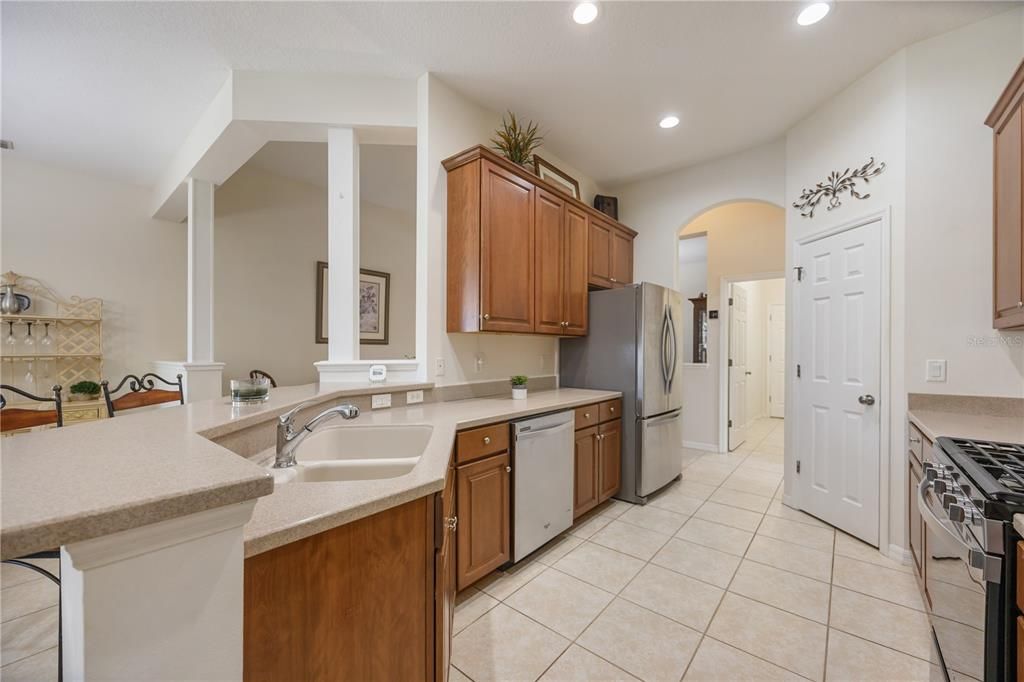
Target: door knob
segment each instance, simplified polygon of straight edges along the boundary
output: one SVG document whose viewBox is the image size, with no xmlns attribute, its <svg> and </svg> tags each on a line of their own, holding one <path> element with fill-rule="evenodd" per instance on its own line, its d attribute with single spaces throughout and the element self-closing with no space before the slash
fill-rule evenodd
<svg viewBox="0 0 1024 682">
<path fill-rule="evenodd" d="M 859 397 L 858 402 L 863 405 L 869 406 L 874 405 L 876 401 L 873 395 L 867 394 Z"/>
</svg>

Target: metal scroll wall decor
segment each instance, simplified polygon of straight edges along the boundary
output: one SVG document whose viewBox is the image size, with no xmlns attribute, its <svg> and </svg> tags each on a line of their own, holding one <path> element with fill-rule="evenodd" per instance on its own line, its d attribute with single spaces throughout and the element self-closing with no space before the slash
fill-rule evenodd
<svg viewBox="0 0 1024 682">
<path fill-rule="evenodd" d="M 813 218 L 814 211 L 823 198 L 828 197 L 827 210 L 832 210 L 841 206 L 840 193 L 849 192 L 851 196 L 857 199 L 869 199 L 870 194 L 860 194 L 856 188 L 856 182 L 861 179 L 865 184 L 885 170 L 887 164 L 883 162 L 876 166 L 874 157 L 871 157 L 867 163 L 860 167 L 852 170 L 848 168 L 841 173 L 834 171 L 823 182 L 817 183 L 813 189 L 804 189 L 799 200 L 793 203 L 793 207 L 798 208 L 804 218 Z"/>
</svg>

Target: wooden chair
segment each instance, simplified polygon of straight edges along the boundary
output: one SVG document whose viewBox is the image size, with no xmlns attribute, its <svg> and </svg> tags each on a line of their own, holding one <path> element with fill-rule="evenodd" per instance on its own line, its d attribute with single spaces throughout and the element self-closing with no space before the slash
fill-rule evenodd
<svg viewBox="0 0 1024 682">
<path fill-rule="evenodd" d="M 0 384 L 0 432 L 5 432 L 52 424 L 58 427 L 63 426 L 63 417 L 61 393 L 62 389 L 60 385 L 55 385 L 52 389 L 53 397 L 43 397 L 32 394 L 13 386 Z M 29 408 L 7 407 L 7 400 L 2 392 L 9 392 L 17 394 L 30 400 L 43 403 L 50 402 L 54 403 L 54 410 L 41 410 Z"/>
<path fill-rule="evenodd" d="M 116 411 L 131 409 L 176 401 L 180 404 L 184 404 L 181 374 L 176 375 L 176 381 L 169 381 L 154 373 L 146 373 L 140 376 L 128 374 L 111 390 L 108 379 L 100 382 L 109 417 L 113 417 Z M 174 390 L 156 388 L 155 380 L 161 382 L 165 385 L 174 387 Z M 116 398 L 111 397 L 124 387 L 126 383 L 128 392 Z"/>
<path fill-rule="evenodd" d="M 258 369 L 254 369 L 249 372 L 249 376 L 250 380 L 255 381 L 260 378 L 264 378 L 268 380 L 273 388 L 277 388 L 277 384 L 274 378 L 270 374 Z"/>
</svg>

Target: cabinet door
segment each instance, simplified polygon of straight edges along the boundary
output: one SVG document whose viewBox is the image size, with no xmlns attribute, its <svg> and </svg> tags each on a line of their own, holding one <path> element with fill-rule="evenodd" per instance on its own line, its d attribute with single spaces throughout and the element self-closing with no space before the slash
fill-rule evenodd
<svg viewBox="0 0 1024 682">
<path fill-rule="evenodd" d="M 538 188 L 536 192 L 535 215 L 536 245 L 535 252 L 535 320 L 534 331 L 540 333 L 559 334 L 563 333 L 563 306 L 564 260 L 563 256 L 564 240 L 563 226 L 565 214 L 565 201 L 554 195 Z"/>
<path fill-rule="evenodd" d="M 570 205 L 566 205 L 563 229 L 563 265 L 564 281 L 562 289 L 563 293 L 563 318 L 566 324 L 562 332 L 567 335 L 586 336 L 588 323 L 588 277 L 587 273 L 588 251 L 588 217 L 584 212 Z"/>
<path fill-rule="evenodd" d="M 922 544 L 923 540 L 923 522 L 917 504 L 918 488 L 921 481 L 921 470 L 920 466 L 913 457 L 908 457 L 908 542 L 913 559 L 914 566 L 918 575 L 922 576 L 923 562 Z"/>
<path fill-rule="evenodd" d="M 591 218 L 589 222 L 589 231 L 588 254 L 589 269 L 588 283 L 596 287 L 607 288 L 612 288 L 611 275 L 611 244 L 613 227 L 599 220 Z"/>
<path fill-rule="evenodd" d="M 440 682 L 447 682 L 452 648 L 454 603 L 456 590 L 455 559 L 455 536 L 457 525 L 455 498 L 455 487 L 456 473 L 454 468 L 449 468 L 445 480 L 445 486 L 438 503 L 440 507 L 440 522 L 441 544 L 435 560 L 435 593 L 434 606 L 435 612 L 434 645 L 434 679 Z"/>
<path fill-rule="evenodd" d="M 633 243 L 631 235 L 614 228 L 611 233 L 611 270 L 610 281 L 613 286 L 618 287 L 633 282 Z"/>
<path fill-rule="evenodd" d="M 456 471 L 457 503 L 457 586 L 460 591 L 508 561 L 510 557 L 510 496 L 509 455 L 505 452 L 467 465 L 458 467 Z"/>
<path fill-rule="evenodd" d="M 599 501 L 603 501 L 608 499 L 618 492 L 621 479 L 621 420 L 617 419 L 599 426 Z"/>
<path fill-rule="evenodd" d="M 575 436 L 574 482 L 575 487 L 573 516 L 574 520 L 596 506 L 599 501 L 599 461 L 598 430 L 597 426 L 576 431 Z"/>
<path fill-rule="evenodd" d="M 481 262 L 481 330 L 488 331 L 521 332 L 533 332 L 534 299 L 534 188 L 532 184 L 485 160 L 482 165 L 481 190 L 480 256 Z"/>
<path fill-rule="evenodd" d="M 995 137 L 994 284 L 994 326 L 999 329 L 1024 325 L 1024 265 L 1021 260 L 1024 255 L 1024 228 L 1022 224 L 1022 131 L 1022 108 L 1018 107 Z"/>
</svg>

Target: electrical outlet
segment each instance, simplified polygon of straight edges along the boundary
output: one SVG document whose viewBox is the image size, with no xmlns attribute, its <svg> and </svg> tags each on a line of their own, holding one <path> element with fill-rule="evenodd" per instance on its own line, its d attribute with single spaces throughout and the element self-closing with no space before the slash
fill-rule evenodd
<svg viewBox="0 0 1024 682">
<path fill-rule="evenodd" d="M 445 374 L 446 366 L 446 362 L 444 358 L 437 358 L 435 361 L 435 376 L 442 376 Z"/>
<path fill-rule="evenodd" d="M 411 404 L 422 403 L 424 398 L 422 390 L 416 390 L 414 391 L 408 391 L 406 394 L 406 400 L 407 404 Z"/>
<path fill-rule="evenodd" d="M 484 353 L 478 352 L 475 357 L 475 367 L 477 373 L 481 372 L 486 363 L 486 357 Z"/>
<path fill-rule="evenodd" d="M 371 399 L 371 409 L 387 408 L 391 408 L 391 394 L 374 394 Z"/>
<path fill-rule="evenodd" d="M 931 382 L 945 382 L 947 374 L 947 360 L 927 360 L 926 365 L 926 381 Z"/>
</svg>

